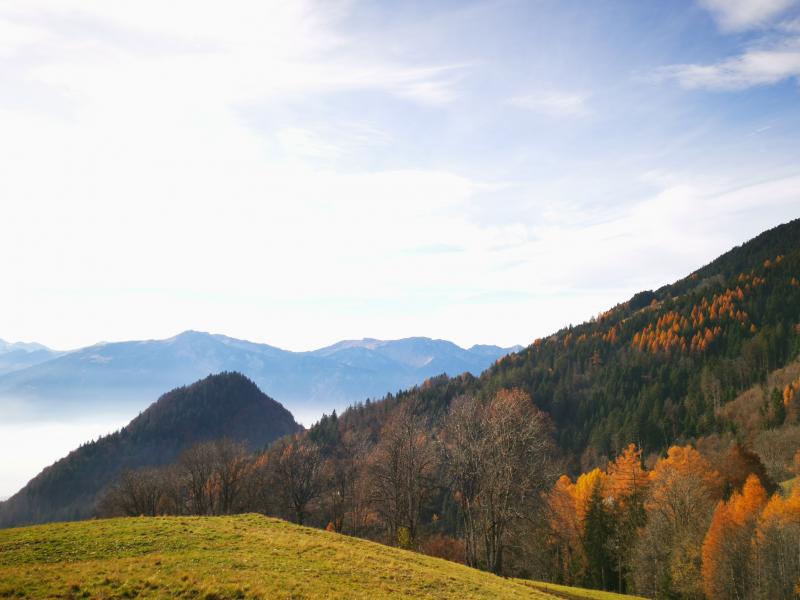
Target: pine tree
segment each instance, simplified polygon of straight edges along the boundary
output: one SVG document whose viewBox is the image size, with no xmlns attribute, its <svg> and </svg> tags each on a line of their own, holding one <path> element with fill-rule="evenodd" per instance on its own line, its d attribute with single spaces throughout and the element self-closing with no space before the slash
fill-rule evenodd
<svg viewBox="0 0 800 600">
<path fill-rule="evenodd" d="M 771 395 L 771 410 L 769 415 L 768 422 L 770 428 L 778 427 L 783 424 L 786 417 L 786 406 L 784 402 L 784 399 L 780 391 L 776 388 L 774 388 Z"/>
<path fill-rule="evenodd" d="M 584 524 L 584 548 L 587 559 L 587 585 L 599 589 L 609 589 L 614 587 L 617 577 L 614 558 L 608 543 L 614 532 L 614 525 L 612 516 L 605 503 L 601 486 L 598 484 L 593 487 L 587 507 Z"/>
</svg>

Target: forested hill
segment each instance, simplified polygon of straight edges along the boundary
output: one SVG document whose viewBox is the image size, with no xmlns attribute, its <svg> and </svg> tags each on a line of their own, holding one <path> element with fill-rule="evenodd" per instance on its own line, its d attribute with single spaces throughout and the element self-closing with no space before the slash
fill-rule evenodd
<svg viewBox="0 0 800 600">
<path fill-rule="evenodd" d="M 595 458 L 613 453 L 633 441 L 647 452 L 662 450 L 674 443 L 734 426 L 719 416 L 716 410 L 743 390 L 766 379 L 767 373 L 799 354 L 800 343 L 800 219 L 765 232 L 677 282 L 654 291 L 644 291 L 586 323 L 564 329 L 498 361 L 479 378 L 464 376 L 452 380 L 442 376 L 376 405 L 358 406 L 343 415 L 345 422 L 371 424 L 373 431 L 390 406 L 409 397 L 418 397 L 434 415 L 442 411 L 456 395 L 469 393 L 487 397 L 500 388 L 521 387 L 529 393 L 538 407 L 551 414 L 558 443 L 572 460 L 573 470 Z"/>
<path fill-rule="evenodd" d="M 0 505 L 0 527 L 42 522 L 85 518 L 92 515 L 99 495 L 108 484 L 115 481 L 123 470 L 171 463 L 183 451 L 197 442 L 227 437 L 244 443 L 251 451 L 259 450 L 278 438 L 302 429 L 284 407 L 260 391 L 252 381 L 238 373 L 221 373 L 166 393 L 120 431 L 85 444 L 43 471 L 16 494 Z"/>
</svg>

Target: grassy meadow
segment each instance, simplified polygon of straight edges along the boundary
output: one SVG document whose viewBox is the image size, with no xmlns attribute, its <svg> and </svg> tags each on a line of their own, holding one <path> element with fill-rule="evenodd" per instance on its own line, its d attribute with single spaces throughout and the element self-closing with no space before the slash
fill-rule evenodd
<svg viewBox="0 0 800 600">
<path fill-rule="evenodd" d="M 171 517 L 114 519 L 64 523 L 0 530 L 0 598 L 146 598 L 167 597 L 212 599 L 233 598 L 294 599 L 309 598 L 423 598 L 438 599 L 489 598 L 494 599 L 613 598 L 613 595 L 498 577 L 446 561 L 337 534 L 299 526 L 263 516 L 253 514 L 227 517 Z M 553 592 L 542 591 L 545 585 Z"/>
</svg>

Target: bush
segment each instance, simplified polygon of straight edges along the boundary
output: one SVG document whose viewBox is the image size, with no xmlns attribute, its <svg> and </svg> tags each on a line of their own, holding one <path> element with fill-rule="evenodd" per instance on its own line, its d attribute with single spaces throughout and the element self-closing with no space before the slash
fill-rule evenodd
<svg viewBox="0 0 800 600">
<path fill-rule="evenodd" d="M 427 555 L 440 558 L 454 562 L 464 564 L 465 560 L 465 549 L 463 540 L 443 535 L 437 535 L 431 537 L 424 541 L 421 547 L 421 551 Z"/>
</svg>

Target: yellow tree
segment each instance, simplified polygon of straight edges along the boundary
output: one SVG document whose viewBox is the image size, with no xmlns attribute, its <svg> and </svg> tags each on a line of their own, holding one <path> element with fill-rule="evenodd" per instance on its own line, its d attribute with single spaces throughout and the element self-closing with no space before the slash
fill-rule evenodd
<svg viewBox="0 0 800 600">
<path fill-rule="evenodd" d="M 551 544 L 557 557 L 557 579 L 567 583 L 575 583 L 580 581 L 586 570 L 587 564 L 586 554 L 583 547 L 583 540 L 586 515 L 592 494 L 597 487 L 604 495 L 608 476 L 602 469 L 596 468 L 591 471 L 580 475 L 574 484 L 566 474 L 561 476 L 547 496 Z"/>
<path fill-rule="evenodd" d="M 599 468 L 595 468 L 594 470 L 580 475 L 575 483 L 573 495 L 576 515 L 579 523 L 583 523 L 592 493 L 597 486 L 605 496 L 607 477 L 605 472 Z"/>
<path fill-rule="evenodd" d="M 635 583 L 639 592 L 653 597 L 678 596 L 685 598 L 702 598 L 701 559 L 699 551 L 717 500 L 721 497 L 722 483 L 719 475 L 699 452 L 690 446 L 669 448 L 667 456 L 659 460 L 649 475 L 649 492 L 645 504 L 647 523 L 637 538 L 632 558 Z"/>
</svg>

